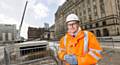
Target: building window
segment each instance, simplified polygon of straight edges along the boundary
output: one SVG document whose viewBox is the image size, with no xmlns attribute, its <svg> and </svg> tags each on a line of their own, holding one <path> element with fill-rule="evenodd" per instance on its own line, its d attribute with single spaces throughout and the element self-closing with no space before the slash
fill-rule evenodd
<svg viewBox="0 0 120 65">
<path fill-rule="evenodd" d="M 119 17 L 120 15 L 120 10 L 119 12 Z"/>
<path fill-rule="evenodd" d="M 90 4 L 90 0 L 87 0 L 87 3 Z"/>
<path fill-rule="evenodd" d="M 87 29 L 87 25 L 85 25 L 85 29 Z"/>
<path fill-rule="evenodd" d="M 89 7 L 88 9 L 88 13 L 90 16 L 91 12 L 91 9 Z"/>
<path fill-rule="evenodd" d="M 120 15 L 120 1 L 118 0 L 117 0 L 118 11 L 119 17 Z"/>
<path fill-rule="evenodd" d="M 87 0 L 87 7 L 90 8 L 91 8 L 90 5 L 90 0 Z"/>
<path fill-rule="evenodd" d="M 104 27 L 106 25 L 106 21 L 104 21 L 102 23 Z"/>
<path fill-rule="evenodd" d="M 82 16 L 81 12 L 80 11 L 79 15 Z"/>
<path fill-rule="evenodd" d="M 105 16 L 105 12 L 104 1 L 102 0 L 98 0 L 100 1 L 100 5 L 101 15 L 102 17 Z"/>
<path fill-rule="evenodd" d="M 103 36 L 109 36 L 109 30 L 105 28 L 104 30 L 103 28 Z"/>
<path fill-rule="evenodd" d="M 85 29 L 89 29 L 92 28 L 92 24 L 86 24 L 85 27 Z"/>
<path fill-rule="evenodd" d="M 92 17 L 93 16 L 89 15 L 89 21 L 92 22 Z"/>
<path fill-rule="evenodd" d="M 2 35 L 1 33 L 0 40 L 0 41 L 4 40 L 2 39 Z"/>
<path fill-rule="evenodd" d="M 93 0 L 93 4 L 96 5 L 96 2 L 95 1 L 97 0 Z"/>
<path fill-rule="evenodd" d="M 93 0 L 93 5 L 94 15 L 97 19 L 98 14 L 97 13 L 97 8 L 95 0 Z"/>
<path fill-rule="evenodd" d="M 84 16 L 83 20 L 86 21 L 86 16 Z"/>
<path fill-rule="evenodd" d="M 101 37 L 101 33 L 100 30 L 96 30 L 96 33 L 97 37 Z"/>
<path fill-rule="evenodd" d="M 86 12 L 86 11 L 84 10 L 83 12 L 85 16 Z"/>
<path fill-rule="evenodd" d="M 6 33 L 2 33 L 2 41 L 6 41 Z"/>
<path fill-rule="evenodd" d="M 88 30 L 90 27 L 90 25 L 87 25 Z"/>
<path fill-rule="evenodd" d="M 12 33 L 8 33 L 8 40 L 11 41 L 12 41 Z"/>
<path fill-rule="evenodd" d="M 91 10 L 92 9 L 88 8 L 88 12 L 91 12 Z"/>
<path fill-rule="evenodd" d="M 118 6 L 119 12 L 120 10 L 120 1 L 118 0 L 117 1 Z"/>
<path fill-rule="evenodd" d="M 117 35 L 119 35 L 120 33 L 119 32 L 119 28 L 117 26 Z"/>
<path fill-rule="evenodd" d="M 92 24 L 90 24 L 90 28 L 92 28 Z"/>
<path fill-rule="evenodd" d="M 97 28 L 99 25 L 98 23 L 95 24 Z"/>
<path fill-rule="evenodd" d="M 78 24 L 82 24 L 82 18 L 80 18 L 80 23 Z"/>
</svg>

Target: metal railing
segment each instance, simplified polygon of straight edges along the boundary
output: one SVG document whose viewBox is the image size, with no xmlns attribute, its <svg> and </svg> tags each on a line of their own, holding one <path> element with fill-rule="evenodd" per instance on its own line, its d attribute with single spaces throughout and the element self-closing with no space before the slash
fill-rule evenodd
<svg viewBox="0 0 120 65">
<path fill-rule="evenodd" d="M 25 47 L 27 48 L 22 48 L 20 47 L 19 49 L 13 46 L 6 46 L 4 49 L 4 57 L 3 61 L 5 62 L 1 63 L 0 61 L 1 64 L 0 65 L 57 65 L 57 61 L 56 63 L 55 58 L 53 58 L 53 54 L 54 55 L 52 50 L 46 48 L 46 46 L 38 47 L 33 47 L 29 48 Z"/>
</svg>

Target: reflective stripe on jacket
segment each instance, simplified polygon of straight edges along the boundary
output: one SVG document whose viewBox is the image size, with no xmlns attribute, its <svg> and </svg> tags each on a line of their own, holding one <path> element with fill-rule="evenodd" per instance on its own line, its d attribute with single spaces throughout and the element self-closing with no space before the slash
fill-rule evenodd
<svg viewBox="0 0 120 65">
<path fill-rule="evenodd" d="M 61 60 L 63 60 L 64 55 L 67 54 L 73 54 L 77 56 L 78 64 L 79 65 L 87 65 L 96 64 L 98 60 L 102 58 L 101 54 L 102 50 L 102 49 L 99 44 L 99 43 L 96 38 L 95 35 L 94 36 L 91 32 L 86 31 L 82 31 L 78 32 L 78 33 L 76 37 L 72 37 L 68 32 L 62 39 L 61 37 L 60 44 L 59 48 L 63 50 L 59 50 L 59 51 L 58 55 Z"/>
</svg>

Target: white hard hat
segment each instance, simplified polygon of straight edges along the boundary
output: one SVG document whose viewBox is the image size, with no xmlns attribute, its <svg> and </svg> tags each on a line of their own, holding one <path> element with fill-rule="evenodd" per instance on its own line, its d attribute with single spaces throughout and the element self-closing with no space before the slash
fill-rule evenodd
<svg viewBox="0 0 120 65">
<path fill-rule="evenodd" d="M 73 20 L 78 21 L 80 21 L 77 15 L 75 14 L 69 14 L 66 19 L 66 23 Z"/>
</svg>

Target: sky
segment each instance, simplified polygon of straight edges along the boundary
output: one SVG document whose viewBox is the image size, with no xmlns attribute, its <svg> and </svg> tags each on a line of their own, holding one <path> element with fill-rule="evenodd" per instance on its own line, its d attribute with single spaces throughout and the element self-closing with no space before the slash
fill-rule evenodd
<svg viewBox="0 0 120 65">
<path fill-rule="evenodd" d="M 29 26 L 34 27 L 38 27 L 36 28 L 43 27 L 44 27 L 44 23 L 48 23 L 50 27 L 52 25 L 53 25 L 55 21 L 55 17 L 54 17 L 56 10 L 57 12 L 58 7 L 62 5 L 66 0 L 28 0 L 28 3 L 24 19 L 23 24 L 21 30 L 21 36 L 25 38 L 27 38 L 27 34 L 28 28 Z M 26 1 L 27 0 L 0 0 L 0 24 L 16 24 L 16 28 L 18 29 L 20 24 L 23 13 L 24 8 Z"/>
</svg>

